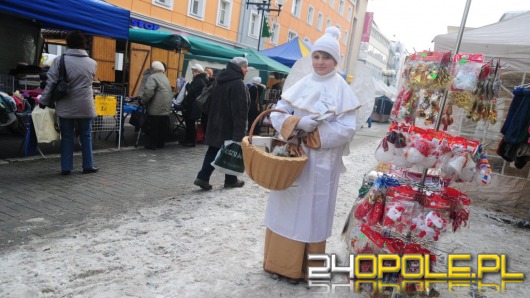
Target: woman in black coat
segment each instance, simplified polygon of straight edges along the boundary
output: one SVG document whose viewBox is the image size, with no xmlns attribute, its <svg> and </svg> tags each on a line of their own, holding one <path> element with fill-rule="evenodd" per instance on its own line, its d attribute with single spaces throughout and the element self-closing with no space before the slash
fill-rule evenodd
<svg viewBox="0 0 530 298">
<path fill-rule="evenodd" d="M 211 164 L 214 160 L 220 148 L 226 140 L 231 140 L 235 142 L 241 142 L 245 135 L 249 104 L 249 95 L 248 90 L 243 80 L 248 70 L 248 61 L 242 57 L 234 57 L 227 65 L 226 69 L 222 70 L 216 77 L 216 84 L 213 95 L 208 116 L 208 125 L 204 144 L 209 146 L 205 155 L 202 168 L 198 174 L 194 184 L 206 190 L 210 190 L 212 187 L 209 183 L 210 177 L 215 168 Z M 238 187 L 242 187 L 245 183 L 237 178 L 237 176 L 229 175 L 225 175 L 224 188 Z"/>
<path fill-rule="evenodd" d="M 208 85 L 209 81 L 203 67 L 199 64 L 195 64 L 192 68 L 193 79 L 192 79 L 191 83 L 187 84 L 185 90 L 186 94 L 183 103 L 183 116 L 185 121 L 186 131 L 186 135 L 182 145 L 189 147 L 196 147 L 196 120 L 200 118 L 201 114 L 200 107 L 196 104 L 196 99 L 201 93 L 204 87 Z"/>
</svg>

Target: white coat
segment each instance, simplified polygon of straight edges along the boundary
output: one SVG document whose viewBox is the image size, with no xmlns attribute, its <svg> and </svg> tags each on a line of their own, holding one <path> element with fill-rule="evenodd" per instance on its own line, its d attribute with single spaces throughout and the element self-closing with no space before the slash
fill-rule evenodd
<svg viewBox="0 0 530 298">
<path fill-rule="evenodd" d="M 318 129 L 320 135 L 321 149 L 311 149 L 304 146 L 304 150 L 308 156 L 308 162 L 300 175 L 291 187 L 282 191 L 270 191 L 269 198 L 265 215 L 265 225 L 275 233 L 290 239 L 307 243 L 315 243 L 325 241 L 331 234 L 340 172 L 343 166 L 342 161 L 343 153 L 354 135 L 356 119 L 355 110 L 359 104 L 352 90 L 338 74 L 334 73 L 330 76 L 320 77 L 313 73 L 302 79 L 285 92 L 275 108 L 283 110 L 290 114 L 271 113 L 271 120 L 275 130 L 280 131 L 284 121 L 291 115 L 302 117 L 315 112 L 311 106 L 320 96 L 320 90 L 326 89 L 326 94 L 331 96 L 334 102 L 329 105 L 333 107 L 333 115 L 319 122 Z M 302 104 L 309 101 L 309 106 Z"/>
</svg>

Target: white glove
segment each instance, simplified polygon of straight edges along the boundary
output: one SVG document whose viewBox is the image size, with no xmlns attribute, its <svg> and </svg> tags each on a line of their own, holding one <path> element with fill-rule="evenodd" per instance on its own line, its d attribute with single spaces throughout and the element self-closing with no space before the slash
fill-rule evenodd
<svg viewBox="0 0 530 298">
<path fill-rule="evenodd" d="M 301 118 L 297 125 L 297 128 L 302 130 L 306 132 L 311 132 L 315 130 L 319 122 L 315 120 L 318 116 L 319 115 L 308 115 Z"/>
</svg>

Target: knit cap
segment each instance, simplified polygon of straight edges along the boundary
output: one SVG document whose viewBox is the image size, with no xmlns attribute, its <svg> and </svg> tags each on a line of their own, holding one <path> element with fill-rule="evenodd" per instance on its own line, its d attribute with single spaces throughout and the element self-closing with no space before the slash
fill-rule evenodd
<svg viewBox="0 0 530 298">
<path fill-rule="evenodd" d="M 239 66 L 240 67 L 244 67 L 242 66 L 248 65 L 248 60 L 246 58 L 242 57 L 235 57 L 230 61 L 233 63 Z"/>
<path fill-rule="evenodd" d="M 204 70 L 203 66 L 197 63 L 191 67 L 192 70 L 196 70 L 201 73 L 205 72 L 204 71 Z"/>
<path fill-rule="evenodd" d="M 312 54 L 317 51 L 322 51 L 327 53 L 331 55 L 334 59 L 336 63 L 339 63 L 341 58 L 340 53 L 339 36 L 340 38 L 340 29 L 334 26 L 326 27 L 325 34 L 316 41 L 312 47 L 311 52 Z"/>
<path fill-rule="evenodd" d="M 160 71 L 164 72 L 165 70 L 165 68 L 163 64 L 161 63 L 163 62 L 157 61 L 153 61 L 151 66 L 152 70 L 156 71 Z"/>
</svg>

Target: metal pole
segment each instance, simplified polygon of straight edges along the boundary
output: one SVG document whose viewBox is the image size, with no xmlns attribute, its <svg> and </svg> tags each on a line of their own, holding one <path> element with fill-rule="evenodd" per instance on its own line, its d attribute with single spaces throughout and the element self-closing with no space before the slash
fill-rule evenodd
<svg viewBox="0 0 530 298">
<path fill-rule="evenodd" d="M 461 41 L 465 27 L 469 10 L 471 4 L 471 0 L 467 0 L 464 12 L 459 30 L 457 37 L 454 54 L 458 53 L 460 47 Z"/>
<path fill-rule="evenodd" d="M 467 0 L 464 12 L 459 30 L 457 37 L 454 54 L 458 53 L 460 47 L 461 41 L 465 27 L 469 10 L 471 4 L 471 0 Z M 435 130 L 440 130 L 441 120 L 445 107 L 447 99 L 448 92 L 447 88 L 444 92 L 440 107 L 439 113 L 437 119 L 436 118 Z M 428 169 L 424 169 L 421 180 L 420 185 L 421 187 L 424 186 L 425 180 L 427 175 Z"/>
<path fill-rule="evenodd" d="M 259 29 L 258 44 L 257 49 L 259 52 L 260 48 L 260 43 L 262 35 L 263 26 L 264 22 L 264 10 L 261 10 L 262 15 L 261 18 L 261 24 Z"/>
</svg>

